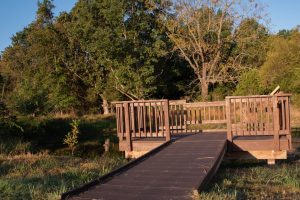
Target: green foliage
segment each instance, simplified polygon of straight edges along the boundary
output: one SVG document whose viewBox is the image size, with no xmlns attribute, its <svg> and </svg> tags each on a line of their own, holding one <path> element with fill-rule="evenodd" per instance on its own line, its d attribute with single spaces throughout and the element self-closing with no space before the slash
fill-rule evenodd
<svg viewBox="0 0 300 200">
<path fill-rule="evenodd" d="M 7 128 L 11 128 L 12 127 L 17 128 L 22 131 L 23 131 L 22 127 L 17 124 L 16 121 L 16 117 L 11 114 L 4 103 L 0 101 L 0 135 L 3 134 L 3 130 Z"/>
<path fill-rule="evenodd" d="M 78 120 L 72 120 L 71 125 L 70 123 L 71 127 L 71 132 L 68 132 L 68 133 L 65 137 L 63 141 L 65 145 L 66 143 L 71 150 L 71 154 L 74 155 L 74 151 L 78 143 L 79 127 L 79 125 L 80 121 Z"/>
<path fill-rule="evenodd" d="M 37 154 L 22 154 L 15 157 L 10 156 L 0 155 L 0 199 L 3 200 L 26 199 L 39 200 L 43 199 L 54 200 L 60 199 L 60 195 L 65 192 L 70 190 L 78 185 L 82 185 L 125 164 L 126 160 L 122 156 L 114 154 L 107 154 L 101 157 L 94 159 L 86 159 L 63 156 L 53 156 L 46 153 L 41 153 Z"/>
<path fill-rule="evenodd" d="M 296 29 L 290 33 L 290 35 L 285 37 L 279 36 L 274 36 L 270 38 L 270 49 L 268 52 L 266 61 L 261 68 L 261 72 L 262 82 L 264 86 L 270 90 L 274 88 L 278 85 L 280 85 L 282 91 L 294 93 L 299 93 L 300 89 L 300 58 L 299 54 L 300 48 L 300 34 Z"/>
<path fill-rule="evenodd" d="M 168 36 L 165 24 L 173 20 L 177 21 L 175 9 L 169 1 L 159 1 L 121 0 L 101 1 L 79 0 L 69 14 L 65 12 L 54 18 L 53 11 L 54 6 L 52 0 L 39 0 L 36 15 L 36 19 L 25 28 L 13 36 L 11 46 L 7 47 L 0 58 L 0 79 L 1 99 L 14 115 L 24 115 L 37 116 L 53 114 L 73 113 L 77 114 L 98 113 L 104 110 L 104 104 L 115 100 L 138 99 L 178 99 L 183 98 L 191 100 L 200 99 L 201 87 L 201 73 L 197 75 L 194 69 L 185 67 L 190 64 L 177 51 L 173 52 L 174 44 Z M 284 30 L 270 37 L 268 30 L 253 18 L 245 18 L 235 27 L 233 23 L 234 19 L 226 16 L 220 34 L 220 45 L 216 37 L 218 28 L 204 32 L 198 39 L 203 42 L 205 49 L 204 63 L 212 67 L 211 71 L 207 71 L 207 78 L 208 100 L 222 100 L 226 95 L 237 94 L 242 95 L 267 93 L 279 84 L 285 92 L 299 93 L 300 87 L 299 57 L 297 53 L 299 49 L 299 32 L 295 30 Z M 201 23 L 205 25 L 209 25 L 207 18 L 211 15 L 217 22 L 223 12 L 210 10 L 204 6 L 199 11 Z M 182 36 L 186 38 L 186 30 L 178 23 L 183 32 Z M 187 43 L 186 48 L 197 47 L 192 43 Z M 246 67 L 250 70 L 245 72 L 239 66 Z M 193 57 L 202 65 L 199 56 Z M 297 102 L 297 98 L 293 97 L 293 102 Z"/>
<path fill-rule="evenodd" d="M 210 200 L 215 199 L 263 199 L 299 199 L 300 195 L 299 161 L 299 156 L 295 161 L 291 160 L 278 163 L 272 167 L 267 167 L 265 163 L 249 161 L 237 161 L 229 163 L 224 162 L 211 183 L 206 190 L 201 192 L 198 199 Z"/>
<path fill-rule="evenodd" d="M 234 95 L 256 95 L 263 94 L 265 93 L 265 89 L 263 87 L 260 75 L 258 69 L 252 69 L 246 72 L 241 75 L 240 80 L 236 88 L 236 90 L 234 93 Z"/>
</svg>

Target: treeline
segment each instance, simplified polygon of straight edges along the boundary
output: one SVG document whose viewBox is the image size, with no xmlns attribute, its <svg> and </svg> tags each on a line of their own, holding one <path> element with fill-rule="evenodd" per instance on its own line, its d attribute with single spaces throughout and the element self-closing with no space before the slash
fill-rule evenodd
<svg viewBox="0 0 300 200">
<path fill-rule="evenodd" d="M 25 28 L 12 37 L 12 44 L 2 52 L 0 63 L 0 79 L 2 110 L 8 108 L 13 114 L 32 115 L 44 115 L 52 113 L 75 113 L 79 114 L 109 112 L 110 102 L 116 100 L 166 98 L 170 99 L 207 100 L 218 100 L 233 94 L 266 94 L 279 84 L 285 92 L 300 93 L 300 34 L 298 29 L 281 31 L 276 35 L 270 34 L 267 28 L 261 24 L 258 5 L 252 1 L 247 6 L 250 11 L 239 12 L 244 5 L 229 1 L 206 1 L 202 0 L 192 1 L 140 0 L 79 0 L 69 13 L 64 12 L 54 18 L 52 0 L 39 1 L 35 20 Z"/>
</svg>

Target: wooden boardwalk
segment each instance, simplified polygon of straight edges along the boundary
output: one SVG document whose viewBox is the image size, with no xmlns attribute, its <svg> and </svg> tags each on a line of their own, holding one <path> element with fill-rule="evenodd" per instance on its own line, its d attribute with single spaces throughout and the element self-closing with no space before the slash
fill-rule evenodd
<svg viewBox="0 0 300 200">
<path fill-rule="evenodd" d="M 221 162 L 226 151 L 226 144 L 227 140 L 226 133 L 201 133 L 184 137 L 170 142 L 138 159 L 134 162 L 108 175 L 90 183 L 84 187 L 76 189 L 62 195 L 62 199 L 70 199 L 85 200 L 90 199 L 113 200 L 117 199 L 128 200 L 136 200 L 140 199 L 144 200 L 185 199 L 192 199 L 192 194 L 195 189 L 201 189 L 207 183 L 217 170 Z"/>
</svg>

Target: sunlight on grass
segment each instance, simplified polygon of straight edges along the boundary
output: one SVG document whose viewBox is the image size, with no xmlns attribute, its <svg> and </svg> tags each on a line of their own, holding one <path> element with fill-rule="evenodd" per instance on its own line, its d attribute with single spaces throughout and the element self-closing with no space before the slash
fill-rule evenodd
<svg viewBox="0 0 300 200">
<path fill-rule="evenodd" d="M 4 200 L 7 199 L 59 199 L 60 195 L 64 192 L 96 178 L 118 167 L 126 162 L 124 159 L 116 154 L 108 153 L 98 158 L 92 159 L 86 159 L 64 156 L 53 156 L 46 153 L 39 154 L 28 154 L 13 156 L 0 156 L 0 199 Z"/>
<path fill-rule="evenodd" d="M 273 166 L 268 166 L 264 163 L 258 162 L 248 162 L 242 161 L 223 164 L 208 188 L 199 194 L 199 199 L 213 200 L 214 199 L 286 199 L 300 199 L 300 162 L 298 157 L 296 160 L 290 161 L 283 161 Z"/>
</svg>

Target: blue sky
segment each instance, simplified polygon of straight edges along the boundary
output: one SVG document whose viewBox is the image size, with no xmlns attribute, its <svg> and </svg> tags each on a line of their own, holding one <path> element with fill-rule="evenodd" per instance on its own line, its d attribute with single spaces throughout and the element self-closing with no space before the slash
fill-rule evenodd
<svg viewBox="0 0 300 200">
<path fill-rule="evenodd" d="M 21 30 L 35 19 L 35 15 L 37 8 L 37 0 L 0 0 L 0 52 L 11 43 L 11 36 L 17 32 Z M 54 13 L 57 16 L 60 12 L 65 11 L 70 11 L 75 4 L 76 0 L 54 0 L 53 2 L 55 6 Z"/>
<path fill-rule="evenodd" d="M 37 9 L 37 0 L 0 0 L 0 52 L 11 43 L 10 39 L 12 35 L 21 30 L 27 25 L 35 19 L 35 13 Z M 270 28 L 272 32 L 276 32 L 282 29 L 290 29 L 300 24 L 300 0 L 257 0 L 267 6 L 265 10 L 271 20 Z M 76 0 L 54 0 L 54 4 L 56 7 L 54 11 L 55 15 L 58 15 L 62 11 L 69 11 L 75 4 Z"/>
</svg>

